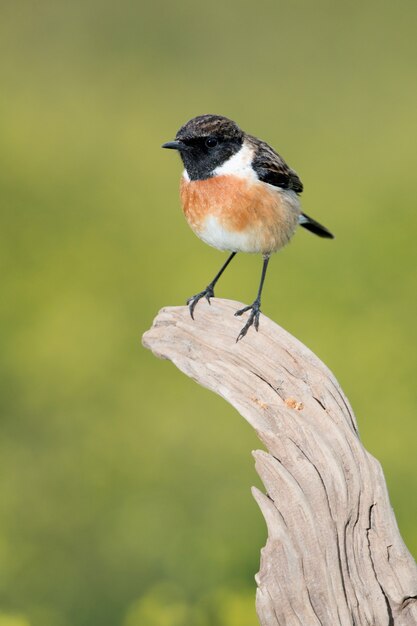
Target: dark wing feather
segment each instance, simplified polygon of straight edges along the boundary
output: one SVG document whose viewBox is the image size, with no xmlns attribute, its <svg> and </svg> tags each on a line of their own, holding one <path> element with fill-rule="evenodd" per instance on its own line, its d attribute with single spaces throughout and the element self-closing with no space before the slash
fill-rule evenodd
<svg viewBox="0 0 417 626">
<path fill-rule="evenodd" d="M 257 174 L 258 178 L 262 181 L 281 188 L 292 190 L 299 194 L 303 191 L 303 185 L 295 171 L 290 168 L 278 153 L 266 143 L 252 136 L 246 136 L 246 140 L 255 150 L 254 159 L 252 165 Z"/>
<path fill-rule="evenodd" d="M 296 172 L 289 167 L 280 155 L 273 150 L 268 144 L 250 135 L 246 135 L 245 139 L 254 149 L 254 156 L 252 165 L 259 179 L 264 182 L 286 190 L 292 190 L 299 195 L 303 190 L 303 185 Z M 299 223 L 302 227 L 319 236 L 325 238 L 334 238 L 334 236 L 328 229 L 318 222 L 304 213 L 301 213 L 299 217 Z"/>
</svg>

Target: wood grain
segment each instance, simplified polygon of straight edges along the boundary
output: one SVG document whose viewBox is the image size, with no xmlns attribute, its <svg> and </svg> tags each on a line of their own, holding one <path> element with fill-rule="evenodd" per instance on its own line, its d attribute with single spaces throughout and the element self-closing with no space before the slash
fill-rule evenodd
<svg viewBox="0 0 417 626">
<path fill-rule="evenodd" d="M 359 438 L 355 417 L 348 401 L 332 373 L 310 350 L 268 318 L 262 315 L 259 334 L 252 330 L 239 344 L 235 341 L 242 325 L 242 318 L 234 318 L 234 312 L 244 305 L 229 300 L 213 299 L 210 307 L 205 301 L 198 304 L 193 322 L 186 307 L 169 307 L 161 310 L 149 331 L 144 334 L 143 343 L 159 357 L 171 360 L 181 371 L 229 401 L 253 427 L 268 451 L 254 451 L 256 469 L 266 487 L 266 495 L 254 488 L 253 494 L 266 520 L 268 531 L 267 545 L 262 549 L 256 602 L 259 621 L 264 626 L 413 626 L 417 624 L 417 567 L 401 538 L 390 503 L 381 466 L 364 448 Z"/>
</svg>

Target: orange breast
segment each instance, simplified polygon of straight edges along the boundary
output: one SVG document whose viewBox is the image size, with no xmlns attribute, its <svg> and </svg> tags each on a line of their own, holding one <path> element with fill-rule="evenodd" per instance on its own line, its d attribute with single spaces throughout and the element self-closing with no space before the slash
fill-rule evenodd
<svg viewBox="0 0 417 626">
<path fill-rule="evenodd" d="M 182 177 L 180 190 L 181 200 L 185 216 L 192 229 L 199 235 L 203 233 L 207 217 L 214 217 L 224 230 L 231 232 L 253 234 L 258 243 L 256 251 L 263 252 L 274 251 L 286 243 L 294 231 L 297 221 L 297 212 L 287 203 L 284 195 L 278 190 L 273 189 L 261 182 L 247 180 L 230 175 L 224 175 L 196 181 L 188 181 Z"/>
</svg>

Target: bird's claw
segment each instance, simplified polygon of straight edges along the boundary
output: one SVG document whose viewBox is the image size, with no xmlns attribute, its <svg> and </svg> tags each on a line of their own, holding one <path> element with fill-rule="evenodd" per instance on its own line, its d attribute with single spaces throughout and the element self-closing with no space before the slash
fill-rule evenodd
<svg viewBox="0 0 417 626">
<path fill-rule="evenodd" d="M 246 335 L 249 328 L 253 325 L 257 332 L 259 328 L 260 306 L 260 302 L 256 300 L 253 304 L 245 307 L 235 312 L 235 316 L 240 316 L 247 311 L 251 311 L 251 312 L 247 321 L 243 328 L 241 330 L 236 340 L 236 343 Z"/>
<path fill-rule="evenodd" d="M 214 297 L 214 291 L 213 287 L 209 285 L 206 289 L 191 297 L 187 299 L 187 304 L 189 307 L 190 314 L 192 319 L 194 320 L 194 310 L 196 306 L 200 299 L 205 298 L 210 305 L 210 298 Z"/>
</svg>

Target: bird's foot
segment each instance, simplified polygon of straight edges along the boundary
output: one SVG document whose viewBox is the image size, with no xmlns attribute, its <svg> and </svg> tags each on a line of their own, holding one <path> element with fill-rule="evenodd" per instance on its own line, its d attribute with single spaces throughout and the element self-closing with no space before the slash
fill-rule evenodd
<svg viewBox="0 0 417 626">
<path fill-rule="evenodd" d="M 214 289 L 212 285 L 208 285 L 204 290 L 197 294 L 191 297 L 187 300 L 187 304 L 189 307 L 190 314 L 192 319 L 194 320 L 194 310 L 196 306 L 200 299 L 205 298 L 210 305 L 210 298 L 214 296 Z"/>
<path fill-rule="evenodd" d="M 249 318 L 237 337 L 236 342 L 243 338 L 247 333 L 248 329 L 253 325 L 258 332 L 259 327 L 260 305 L 260 300 L 255 300 L 252 305 L 247 306 L 235 312 L 235 316 L 240 316 L 247 311 L 251 311 Z"/>
</svg>

